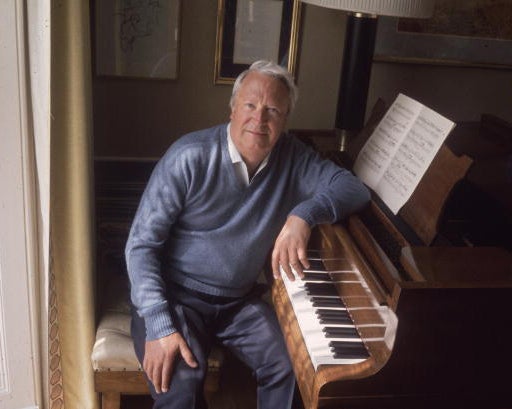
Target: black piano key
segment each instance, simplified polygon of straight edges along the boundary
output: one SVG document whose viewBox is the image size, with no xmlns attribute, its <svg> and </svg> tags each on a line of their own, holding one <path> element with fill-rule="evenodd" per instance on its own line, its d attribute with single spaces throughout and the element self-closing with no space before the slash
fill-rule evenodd
<svg viewBox="0 0 512 409">
<path fill-rule="evenodd" d="M 340 324 L 351 325 L 353 324 L 349 315 L 344 311 L 339 311 L 346 314 L 340 314 L 322 313 L 316 312 L 320 324 Z"/>
<path fill-rule="evenodd" d="M 339 325 L 343 324 L 344 325 L 353 325 L 352 321 L 348 318 L 329 316 L 324 316 L 326 317 L 321 317 L 318 322 L 322 325 L 335 325 L 335 324 Z"/>
<path fill-rule="evenodd" d="M 334 358 L 365 358 L 369 357 L 368 351 L 362 342 L 335 341 L 331 341 L 329 344 L 331 350 L 334 354 Z"/>
<path fill-rule="evenodd" d="M 324 313 L 322 314 L 317 312 L 318 320 L 319 318 L 320 323 L 325 324 L 329 323 L 334 324 L 340 324 L 351 325 L 352 323 L 351 318 L 347 315 L 349 314 L 336 314 Z"/>
<path fill-rule="evenodd" d="M 305 287 L 307 294 L 311 296 L 326 295 L 338 296 L 338 293 L 336 288 L 333 284 L 329 283 L 307 283 L 306 282 Z"/>
<path fill-rule="evenodd" d="M 331 281 L 331 279 L 329 275 L 325 272 L 316 272 L 304 271 L 304 276 L 303 280 L 310 281 L 320 281 L 322 282 Z"/>
<path fill-rule="evenodd" d="M 319 319 L 319 323 L 323 325 L 341 324 L 350 325 L 353 323 L 348 319 L 336 317 L 328 316 Z"/>
<path fill-rule="evenodd" d="M 342 302 L 340 298 L 334 298 L 316 297 L 312 297 L 311 299 L 313 307 L 345 307 L 344 303 Z"/>
<path fill-rule="evenodd" d="M 365 348 L 363 341 L 356 342 L 350 341 L 344 341 L 334 340 L 329 342 L 329 347 L 334 348 L 336 348 L 348 350 L 357 350 L 362 349 L 366 350 L 366 346 Z"/>
<path fill-rule="evenodd" d="M 333 353 L 333 357 L 339 359 L 365 359 L 369 357 L 370 355 L 366 349 L 363 351 L 364 350 L 358 351 L 332 351 Z"/>
<path fill-rule="evenodd" d="M 359 339 L 359 335 L 356 329 L 352 327 L 325 327 L 321 330 L 325 333 L 325 338 L 348 338 Z"/>
<path fill-rule="evenodd" d="M 323 316 L 328 316 L 345 317 L 349 317 L 348 313 L 346 310 L 342 310 L 328 309 L 320 308 L 315 310 L 315 312 L 318 316 L 322 317 Z"/>
<path fill-rule="evenodd" d="M 322 271 L 326 271 L 326 269 L 322 261 L 323 260 L 314 259 L 313 260 L 309 260 L 310 267 L 306 270 Z"/>
</svg>

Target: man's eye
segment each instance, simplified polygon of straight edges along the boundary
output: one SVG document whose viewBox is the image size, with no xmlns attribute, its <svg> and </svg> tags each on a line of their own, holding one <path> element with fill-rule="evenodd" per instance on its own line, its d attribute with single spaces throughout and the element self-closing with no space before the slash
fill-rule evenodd
<svg viewBox="0 0 512 409">
<path fill-rule="evenodd" d="M 246 108 L 250 109 L 254 109 L 255 107 L 255 105 L 251 103 L 247 103 L 245 104 Z"/>
</svg>

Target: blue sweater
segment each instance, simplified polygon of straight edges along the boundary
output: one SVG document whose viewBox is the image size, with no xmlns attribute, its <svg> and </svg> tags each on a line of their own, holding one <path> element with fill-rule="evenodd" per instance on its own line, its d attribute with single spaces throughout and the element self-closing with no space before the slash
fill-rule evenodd
<svg viewBox="0 0 512 409">
<path fill-rule="evenodd" d="M 245 186 L 236 176 L 228 150 L 227 137 L 227 124 L 185 135 L 173 144 L 155 167 L 144 193 L 132 225 L 126 248 L 126 259 L 131 285 L 131 297 L 138 314 L 145 319 L 148 340 L 159 338 L 175 331 L 166 296 L 166 282 L 171 282 L 205 293 L 224 296 L 241 296 L 248 292 L 254 284 L 288 215 L 293 214 L 303 219 L 312 227 L 321 223 L 332 223 L 360 208 L 369 200 L 369 193 L 362 183 L 348 171 L 340 168 L 330 161 L 321 159 L 317 153 L 291 136 L 282 135 L 270 155 L 267 166 L 254 177 L 249 186 Z"/>
</svg>

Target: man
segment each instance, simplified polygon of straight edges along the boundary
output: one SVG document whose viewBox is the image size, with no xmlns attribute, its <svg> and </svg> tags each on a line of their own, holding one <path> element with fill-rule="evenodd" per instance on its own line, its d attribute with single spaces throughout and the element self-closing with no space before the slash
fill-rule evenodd
<svg viewBox="0 0 512 409">
<path fill-rule="evenodd" d="M 351 173 L 319 157 L 317 153 L 283 132 L 296 100 L 297 91 L 291 75 L 279 65 L 259 60 L 238 77 L 232 92 L 230 123 L 185 135 L 173 144 L 156 166 L 141 200 L 126 247 L 126 258 L 131 284 L 131 297 L 137 313 L 133 315 L 132 330 L 137 354 L 149 379 L 156 408 L 205 408 L 202 394 L 208 354 L 213 341 L 223 344 L 251 368 L 257 380 L 258 408 L 290 408 L 295 382 L 284 341 L 272 308 L 256 295 L 254 285 L 271 250 L 274 278 L 279 279 L 282 271 L 292 278 L 308 266 L 306 251 L 311 228 L 320 223 L 332 223 L 363 206 L 369 199 L 369 192 Z"/>
</svg>

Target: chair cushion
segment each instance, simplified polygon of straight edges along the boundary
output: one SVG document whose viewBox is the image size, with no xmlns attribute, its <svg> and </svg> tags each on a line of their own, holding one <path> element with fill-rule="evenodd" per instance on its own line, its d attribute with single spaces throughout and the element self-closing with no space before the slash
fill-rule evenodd
<svg viewBox="0 0 512 409">
<path fill-rule="evenodd" d="M 137 371 L 142 369 L 135 354 L 130 328 L 131 319 L 131 315 L 126 312 L 112 310 L 105 312 L 100 321 L 96 334 L 96 338 L 91 356 L 93 369 L 97 371 Z M 219 370 L 224 359 L 224 354 L 220 346 L 215 345 L 210 353 L 208 360 L 208 367 L 210 372 Z"/>
<path fill-rule="evenodd" d="M 114 371 L 131 371 L 142 370 L 136 357 L 130 331 L 131 315 L 125 312 L 113 311 L 107 311 L 102 317 L 97 330 L 96 338 L 91 357 L 94 370 L 98 370 L 103 371 L 107 370 Z"/>
</svg>

